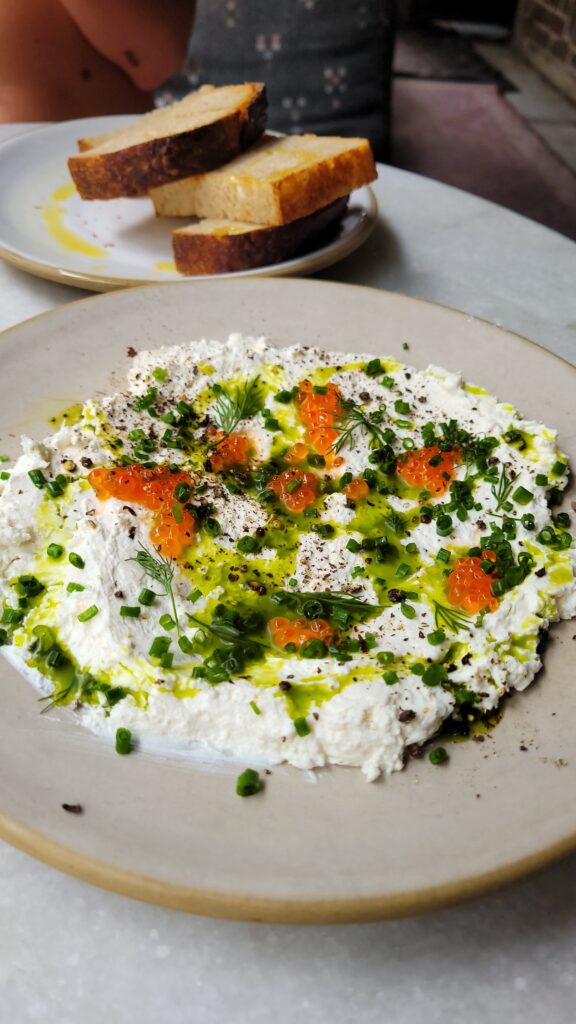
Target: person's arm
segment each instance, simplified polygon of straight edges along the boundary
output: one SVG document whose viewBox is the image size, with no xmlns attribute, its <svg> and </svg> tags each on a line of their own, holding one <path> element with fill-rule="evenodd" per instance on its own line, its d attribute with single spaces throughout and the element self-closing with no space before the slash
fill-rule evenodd
<svg viewBox="0 0 576 1024">
<path fill-rule="evenodd" d="M 146 91 L 154 89 L 171 74 L 178 70 L 184 61 L 195 12 L 195 0 L 103 0 L 59 0 L 82 34 L 98 52 L 125 72 L 138 88 Z"/>
</svg>

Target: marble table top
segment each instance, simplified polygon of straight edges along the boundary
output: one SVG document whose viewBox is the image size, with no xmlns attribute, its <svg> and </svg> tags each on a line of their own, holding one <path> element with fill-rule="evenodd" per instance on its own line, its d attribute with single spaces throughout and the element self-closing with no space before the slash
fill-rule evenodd
<svg viewBox="0 0 576 1024">
<path fill-rule="evenodd" d="M 100 1024 L 106 1017 L 116 1024 L 190 1024 L 290 1024 L 298 1019 L 311 1024 L 443 1024 L 457 1021 L 466 1024 L 569 1024 L 576 1016 L 576 855 L 503 892 L 421 918 L 379 924 L 305 928 L 233 923 L 193 917 L 134 902 L 69 878 L 0 842 L 0 1024 Z M 328 279 L 385 288 L 456 307 L 519 332 L 576 364 L 576 243 L 477 197 L 387 166 L 375 186 L 380 209 L 379 226 L 361 251 L 320 275 Z M 0 262 L 0 330 L 86 294 L 82 291 L 36 279 Z M 31 126 L 0 126 L 0 140 Z"/>
</svg>

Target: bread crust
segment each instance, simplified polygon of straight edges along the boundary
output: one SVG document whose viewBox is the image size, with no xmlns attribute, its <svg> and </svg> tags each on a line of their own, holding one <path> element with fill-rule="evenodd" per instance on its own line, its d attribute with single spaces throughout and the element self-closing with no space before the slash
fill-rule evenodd
<svg viewBox="0 0 576 1024">
<path fill-rule="evenodd" d="M 172 234 L 173 251 L 177 270 L 186 276 L 235 272 L 273 264 L 292 257 L 309 242 L 337 223 L 343 217 L 349 197 L 344 196 L 310 215 L 282 226 L 254 226 L 253 230 L 231 235 L 186 234 L 186 229 L 176 229 Z"/>
<path fill-rule="evenodd" d="M 183 177 L 207 172 L 232 159 L 247 148 L 262 134 L 266 123 L 267 103 L 265 85 L 253 85 L 252 95 L 247 103 L 216 121 L 187 131 L 150 140 L 115 151 L 100 154 L 85 149 L 83 154 L 70 156 L 67 166 L 82 199 L 106 199 L 143 196 L 151 189 Z"/>
</svg>

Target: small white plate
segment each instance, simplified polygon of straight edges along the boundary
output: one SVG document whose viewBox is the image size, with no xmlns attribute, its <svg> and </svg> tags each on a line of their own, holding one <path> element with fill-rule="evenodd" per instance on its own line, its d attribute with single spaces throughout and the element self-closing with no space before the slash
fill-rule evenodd
<svg viewBox="0 0 576 1024">
<path fill-rule="evenodd" d="M 90 290 L 101 291 L 145 283 L 190 280 L 177 273 L 173 261 L 171 238 L 172 229 L 186 221 L 181 218 L 156 218 L 149 198 L 86 202 L 79 198 L 67 169 L 67 157 L 77 151 L 77 138 L 108 132 L 130 120 L 125 115 L 75 120 L 47 126 L 7 140 L 0 146 L 0 257 L 34 275 Z M 209 275 L 211 279 L 249 276 L 292 275 L 314 273 L 348 256 L 366 240 L 377 222 L 377 205 L 372 189 L 365 187 L 352 193 L 349 205 L 337 236 L 329 243 L 290 260 L 257 269 L 220 275 Z M 206 280 L 205 274 L 191 280 Z"/>
</svg>

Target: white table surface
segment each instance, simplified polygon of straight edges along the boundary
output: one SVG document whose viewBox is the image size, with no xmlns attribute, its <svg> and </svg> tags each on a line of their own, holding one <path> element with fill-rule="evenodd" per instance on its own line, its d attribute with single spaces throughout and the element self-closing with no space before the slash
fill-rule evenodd
<svg viewBox="0 0 576 1024">
<path fill-rule="evenodd" d="M 62 875 L 0 842 L 0 1024 L 99 1024 L 108 1019 L 114 1024 L 288 1024 L 437 1024 L 571 1024 L 576 1018 L 576 856 L 512 888 L 460 907 L 421 918 L 370 925 L 302 928 L 222 922 L 170 912 L 102 891 Z M 382 216 L 372 237 L 360 252 L 320 276 L 331 279 L 386 288 L 453 306 L 525 334 L 576 364 L 576 245 L 564 237 L 476 197 L 397 169 L 384 168 L 375 187 Z M 78 290 L 41 281 L 0 263 L 0 330 L 86 294 Z M 29 126 L 0 126 L 0 140 Z"/>
</svg>

